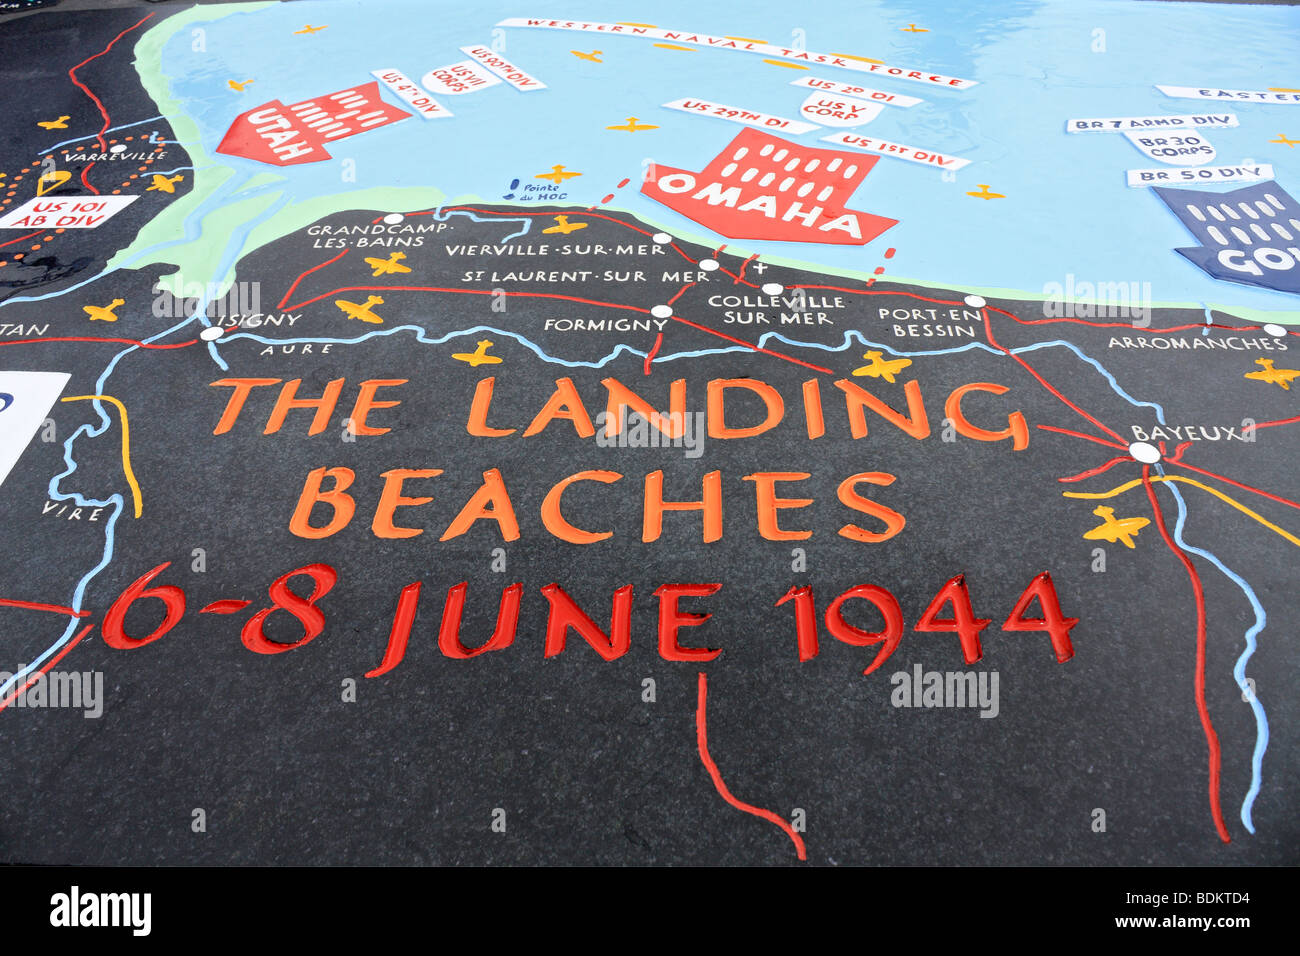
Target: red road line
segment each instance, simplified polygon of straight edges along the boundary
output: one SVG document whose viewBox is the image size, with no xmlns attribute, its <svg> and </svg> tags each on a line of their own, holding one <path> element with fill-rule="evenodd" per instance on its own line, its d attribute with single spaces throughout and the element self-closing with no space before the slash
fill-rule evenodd
<svg viewBox="0 0 1300 956">
<path fill-rule="evenodd" d="M 117 41 L 149 19 L 155 14 L 151 13 L 122 31 L 113 38 L 104 49 L 79 63 L 67 71 L 71 82 L 83 91 L 95 104 L 103 119 L 103 125 L 96 138 L 101 152 L 108 148 L 103 136 L 111 125 L 111 119 L 103 104 L 95 94 L 75 76 L 77 70 L 110 51 Z M 81 182 L 97 196 L 101 193 L 89 183 L 87 177 L 90 170 L 96 164 L 92 162 L 82 170 Z"/>
<path fill-rule="evenodd" d="M 816 371 L 831 375 L 835 374 L 832 370 L 805 362 L 797 358 L 779 353 L 696 323 L 678 316 L 674 315 L 670 317 L 675 321 L 716 336 L 751 349 L 757 352 L 773 356 Z"/>
<path fill-rule="evenodd" d="M 1066 483 L 1080 481 L 1103 473 L 1115 465 L 1121 463 L 1135 460 L 1126 455 L 1113 458 L 1102 465 L 1084 471 L 1072 476 L 1057 478 L 1058 482 Z"/>
<path fill-rule="evenodd" d="M 693 264 L 698 264 L 699 260 L 695 259 L 683 250 L 674 242 L 670 242 L 668 245 L 681 256 Z"/>
<path fill-rule="evenodd" d="M 1194 684 L 1197 709 L 1206 738 L 1209 755 L 1209 797 L 1212 816 L 1221 840 L 1230 844 L 1231 839 L 1222 815 L 1219 790 L 1220 786 L 1221 753 L 1219 740 L 1210 718 L 1205 693 L 1206 641 L 1206 609 L 1202 583 L 1190 559 L 1175 543 L 1168 531 L 1150 479 L 1150 466 L 1143 464 L 1142 481 L 1153 511 L 1156 525 L 1167 546 L 1183 565 L 1191 581 L 1195 601 L 1197 634 L 1196 665 Z"/>
<path fill-rule="evenodd" d="M 964 302 L 938 299 L 900 290 L 872 290 L 822 285 L 793 285 L 788 288 L 800 288 L 842 292 L 863 295 L 897 295 L 937 304 L 951 306 L 962 306 Z M 1039 320 L 1024 320 L 1005 310 L 994 306 L 985 306 L 991 310 L 1003 314 L 1024 325 L 1050 324 L 1062 322 L 1098 327 L 1134 328 L 1130 323 L 1094 323 L 1074 318 L 1047 318 Z M 1260 326 L 1234 326 L 1198 323 L 1167 328 L 1147 328 L 1134 331 L 1161 333 L 1208 328 L 1218 328 L 1237 332 L 1258 330 Z M 757 284 L 747 283 L 757 288 Z"/>
<path fill-rule="evenodd" d="M 55 665 L 84 638 L 87 633 L 95 627 L 93 623 L 87 625 L 56 655 L 43 667 L 19 688 L 10 694 L 0 705 L 0 711 L 4 710 L 20 695 L 37 680 L 39 676 L 47 673 Z"/>
<path fill-rule="evenodd" d="M 708 771 L 716 789 L 726 802 L 741 811 L 764 819 L 780 828 L 793 841 L 800 861 L 806 861 L 806 848 L 802 838 L 787 821 L 772 812 L 738 800 L 728 789 L 715 762 L 709 754 L 707 736 L 707 676 L 701 671 L 698 678 L 698 692 L 696 718 L 698 752 L 702 762 Z"/>
<path fill-rule="evenodd" d="M 1100 323 L 1072 317 L 1060 317 L 1029 320 L 1021 319 L 1010 312 L 994 306 L 987 306 L 990 310 L 998 312 L 1011 318 L 1019 324 L 1026 325 L 1050 324 L 1062 322 L 1087 326 L 1095 328 L 1125 328 L 1135 332 L 1166 333 L 1196 329 L 1217 328 L 1237 331 L 1258 330 L 1259 326 L 1238 327 L 1202 322 L 1166 328 L 1138 328 L 1129 323 Z"/>
<path fill-rule="evenodd" d="M 1288 419 L 1277 420 L 1259 423 L 1254 426 L 1257 429 L 1269 427 L 1273 427 L 1288 424 L 1300 423 L 1300 416 L 1296 416 Z"/>
<path fill-rule="evenodd" d="M 800 284 L 787 287 L 817 290 L 835 291 L 865 295 L 902 295 L 922 301 L 951 306 L 958 306 L 964 303 L 922 296 L 914 293 L 879 290 L 874 291 L 825 285 Z"/>
<path fill-rule="evenodd" d="M 744 274 L 749 263 L 758 258 L 759 254 L 755 253 L 745 260 L 738 271 L 733 280 L 733 284 L 737 284 L 744 281 Z"/>
<path fill-rule="evenodd" d="M 46 337 L 42 338 L 18 340 L 5 342 L 0 342 L 0 346 L 5 346 L 27 344 L 38 344 L 50 342 L 76 342 L 99 343 L 103 342 L 128 344 L 147 349 L 157 349 L 162 350 L 183 348 L 198 344 L 198 339 L 182 343 L 164 344 L 153 344 L 134 339 L 102 337 Z"/>
<path fill-rule="evenodd" d="M 686 284 L 671 298 L 667 301 L 666 305 L 672 305 L 688 290 L 698 283 L 691 282 Z"/>
<path fill-rule="evenodd" d="M 1219 480 L 1270 499 L 1282 504 L 1295 508 L 1300 509 L 1300 503 L 1239 482 L 1222 475 L 1199 468 L 1181 461 L 1170 461 L 1178 466 Z"/>
<path fill-rule="evenodd" d="M 986 334 L 990 344 L 1001 351 L 1022 366 L 1050 392 L 1061 401 L 1095 426 L 1118 441 L 1122 441 L 1121 436 L 1075 404 L 1068 399 L 1045 379 L 1026 361 L 998 343 L 994 338 L 992 333 L 988 309 L 982 309 Z"/>
<path fill-rule="evenodd" d="M 1074 404 L 1048 382 L 1027 362 L 996 342 L 992 335 L 988 314 L 989 309 L 1007 316 L 1020 324 L 1030 325 L 1063 322 L 1099 327 L 1132 327 L 1125 323 L 1106 324 L 1089 322 L 1081 319 L 1067 318 L 1035 320 L 1023 320 L 1006 310 L 993 306 L 986 306 L 984 313 L 986 334 L 991 344 L 1016 361 L 1023 367 L 1050 392 L 1060 400 L 1107 434 L 1122 442 L 1122 437 Z M 963 303 L 950 300 L 938 299 L 904 291 L 868 290 L 824 285 L 801 284 L 788 287 L 842 292 L 863 295 L 897 295 L 941 305 L 959 306 Z M 834 374 L 830 370 L 794 359 L 725 335 L 675 316 L 676 320 L 746 346 L 755 350 L 768 353 L 828 374 Z M 496 215 L 504 217 L 535 217 L 551 215 L 551 213 L 487 210 L 476 207 L 457 206 L 442 211 L 466 211 L 486 215 Z M 586 213 L 595 217 L 616 223 L 641 234 L 651 236 L 650 232 L 618 218 L 601 214 Z M 1159 329 L 1145 329 L 1141 331 L 1161 333 L 1206 328 L 1206 324 L 1197 324 Z M 739 273 L 734 275 L 733 284 L 742 283 L 753 288 L 759 288 L 758 284 L 743 278 L 744 264 Z M 1263 424 L 1255 427 L 1263 427 L 1300 422 L 1300 416 L 1292 419 L 1287 419 Z M 1259 327 L 1237 327 L 1212 324 L 1208 327 L 1239 331 L 1251 330 Z M 1051 429 L 1106 444 L 1110 443 L 1063 429 Z M 690 262 L 697 262 L 674 243 L 670 243 L 671 247 Z M 433 215 L 437 209 L 407 214 L 414 215 Z M 538 293 L 534 295 L 546 297 L 563 297 Z M 318 299 L 313 299 L 293 307 L 300 307 Z M 469 292 L 474 290 L 444 290 L 449 291 Z M 365 291 L 373 291 L 379 287 L 373 289 L 362 287 Z M 1112 446 L 1126 448 L 1126 444 Z M 507 293 L 507 295 L 516 295 L 525 293 Z M 283 299 L 278 307 L 284 308 Z M 726 274 L 732 275 L 728 270 L 722 269 Z M 1050 428 L 1039 424 L 1039 428 Z M 725 243 L 718 251 L 725 248 Z M 1267 496 L 1266 492 L 1258 492 Z"/>
<path fill-rule="evenodd" d="M 47 230 L 39 229 L 29 234 L 0 244 L 0 248 L 1 248 L 30 239 L 41 234 Z"/>
<path fill-rule="evenodd" d="M 1068 429 L 1044 424 L 1036 424 L 1035 427 L 1041 429 L 1065 434 L 1109 447 L 1119 449 L 1128 450 L 1126 445 L 1118 444 L 1085 434 Z"/>
<path fill-rule="evenodd" d="M 79 618 L 89 616 L 90 611 L 78 611 L 65 606 L 35 602 L 31 602 L 14 599 L 0 599 L 0 606 L 15 607 L 25 609 L 38 610 L 67 615 Z"/>
<path fill-rule="evenodd" d="M 1021 365 L 1052 394 L 1069 407 L 1102 431 L 1118 440 L 1121 436 L 1073 403 L 1055 388 L 1025 361 L 1018 356 L 1003 348 L 1004 353 L 1010 356 Z"/>
<path fill-rule="evenodd" d="M 651 375 L 651 366 L 663 343 L 663 333 L 659 332 L 652 348 L 646 356 L 643 366 L 644 375 Z"/>
<path fill-rule="evenodd" d="M 1176 447 L 1174 455 L 1166 460 L 1172 463 L 1179 463 L 1184 453 L 1194 442 L 1188 441 L 1180 444 Z M 1161 446 L 1163 455 L 1163 447 L 1164 443 L 1162 441 Z"/>
<path fill-rule="evenodd" d="M 959 306 L 964 302 L 939 299 L 899 290 L 869 290 L 821 285 L 793 285 L 788 288 L 801 288 L 843 292 L 864 295 L 897 295 L 942 305 Z M 1005 315 L 1023 325 L 1049 324 L 1064 322 L 1102 328 L 1108 327 L 1133 328 L 1130 323 L 1095 323 L 1081 319 L 1066 317 L 1035 320 L 1024 320 L 1007 311 L 994 306 L 986 307 Z M 1260 326 L 1246 326 L 1240 327 L 1216 324 L 1199 323 L 1166 328 L 1150 328 L 1140 330 L 1144 332 L 1163 333 L 1207 328 L 1218 328 L 1233 331 L 1247 331 L 1258 330 Z M 443 211 L 468 211 L 486 215 L 511 216 L 544 216 L 552 214 L 539 212 L 510 212 L 459 206 Z M 615 217 L 598 214 L 588 213 L 626 227 L 644 235 L 653 235 L 647 231 Z M 742 283 L 754 288 L 760 288 L 759 284 L 743 278 L 744 265 L 738 274 L 733 274 L 723 268 L 725 274 L 733 276 L 733 284 Z M 678 247 L 674 242 L 671 247 L 690 262 L 698 262 Z M 432 215 L 438 210 L 432 210 L 407 214 L 412 215 Z M 714 257 L 727 247 L 725 243 L 715 251 Z M 888 250 L 884 257 L 893 258 L 890 254 L 893 250 Z"/>
<path fill-rule="evenodd" d="M 283 309 L 285 304 L 296 289 L 299 284 L 306 276 L 335 262 L 347 254 L 349 250 L 346 248 L 336 256 L 302 272 L 295 280 L 277 305 L 277 309 Z"/>
<path fill-rule="evenodd" d="M 498 294 L 490 290 L 436 287 L 387 286 L 356 286 L 339 288 L 293 305 L 290 309 L 301 308 L 337 293 L 359 291 L 423 291 L 478 295 L 491 295 Z M 813 370 L 833 375 L 834 371 L 765 348 L 674 315 L 673 320 L 746 347 L 757 352 L 777 357 Z M 650 310 L 643 307 L 594 300 L 554 293 L 507 291 L 503 295 L 510 296 L 546 298 L 649 314 Z"/>
<path fill-rule="evenodd" d="M 464 211 L 485 215 L 495 215 L 508 218 L 553 216 L 553 213 L 512 211 L 488 210 L 475 207 L 457 206 L 442 210 L 444 212 Z M 653 237 L 652 233 L 615 217 L 598 213 L 593 213 L 588 210 L 582 214 L 616 223 L 643 235 Z M 694 264 L 700 261 L 693 258 L 674 243 L 669 243 L 670 247 L 688 261 Z M 405 214 L 409 216 L 433 215 L 440 210 L 429 210 Z M 382 219 L 376 219 L 372 223 L 378 223 Z"/>
<path fill-rule="evenodd" d="M 476 207 L 456 206 L 440 210 L 444 213 L 449 212 L 462 211 L 485 215 L 496 215 L 509 218 L 528 217 L 553 217 L 555 213 L 547 212 L 534 212 L 491 210 Z M 600 213 L 585 213 L 581 214 L 617 223 L 644 235 L 652 237 L 652 233 L 612 216 Z M 439 210 L 428 210 L 418 212 L 406 213 L 407 216 L 435 215 Z M 381 221 L 377 218 L 372 224 Z"/>
<path fill-rule="evenodd" d="M 335 294 L 356 291 L 423 291 L 478 295 L 495 295 L 494 290 L 481 290 L 457 288 L 397 286 L 371 286 L 341 287 L 288 307 L 292 309 L 301 308 Z M 549 293 L 514 291 L 503 291 L 504 296 L 532 297 L 549 298 L 648 314 L 651 310 L 641 307 L 616 303 L 603 302 L 555 293 Z"/>
</svg>

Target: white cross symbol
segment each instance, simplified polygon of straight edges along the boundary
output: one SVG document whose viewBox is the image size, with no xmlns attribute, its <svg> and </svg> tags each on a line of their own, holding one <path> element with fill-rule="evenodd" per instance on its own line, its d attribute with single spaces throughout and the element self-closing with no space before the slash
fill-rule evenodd
<svg viewBox="0 0 1300 956">
<path fill-rule="evenodd" d="M 767 267 L 760 261 L 756 261 L 754 264 L 754 268 L 760 275 L 764 272 Z"/>
</svg>

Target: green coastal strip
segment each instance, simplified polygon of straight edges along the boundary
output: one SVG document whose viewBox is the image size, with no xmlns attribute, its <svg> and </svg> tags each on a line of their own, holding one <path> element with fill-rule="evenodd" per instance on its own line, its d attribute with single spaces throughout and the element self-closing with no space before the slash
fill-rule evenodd
<svg viewBox="0 0 1300 956">
<path fill-rule="evenodd" d="M 173 265 L 176 271 L 162 277 L 161 286 L 181 297 L 187 284 L 215 288 L 214 296 L 224 295 L 234 281 L 237 262 L 253 251 L 328 215 L 352 209 L 411 210 L 437 207 L 446 197 L 434 187 L 380 187 L 327 194 L 289 205 L 251 231 L 224 275 L 212 275 L 222 258 L 233 230 L 261 216 L 285 194 L 274 190 L 240 200 L 239 193 L 288 181 L 284 175 L 270 171 L 251 178 L 223 204 L 218 205 L 198 220 L 199 236 L 187 242 L 155 249 L 185 237 L 187 223 L 200 208 L 229 184 L 237 171 L 221 157 L 204 149 L 199 128 L 171 92 L 170 78 L 162 69 L 164 46 L 178 34 L 201 24 L 236 15 L 247 15 L 278 4 L 271 2 L 236 3 L 218 8 L 196 6 L 163 20 L 140 38 L 134 49 L 134 64 L 143 86 L 173 130 L 195 167 L 191 191 L 170 205 L 143 228 L 130 245 L 118 252 L 108 264 L 111 269 L 129 261 L 134 270 L 156 265 Z"/>
<path fill-rule="evenodd" d="M 135 66 L 143 86 L 169 123 L 194 164 L 193 188 L 145 226 L 130 245 L 117 253 L 109 263 L 110 269 L 140 256 L 130 267 L 138 269 L 154 265 L 173 265 L 176 271 L 163 277 L 161 285 L 180 297 L 187 283 L 215 287 L 222 296 L 234 281 L 235 264 L 219 277 L 211 274 L 221 260 L 232 231 L 260 216 L 284 195 L 283 189 L 240 200 L 239 192 L 288 180 L 284 175 L 269 171 L 246 181 L 241 189 L 198 221 L 199 235 L 191 241 L 147 251 L 185 237 L 185 224 L 203 204 L 219 193 L 236 173 L 235 168 L 203 148 L 200 131 L 171 92 L 170 78 L 162 69 L 163 47 L 177 34 L 196 25 L 236 15 L 245 15 L 278 5 L 273 2 L 247 2 L 213 7 L 196 6 L 167 18 L 146 32 L 135 45 Z M 288 205 L 249 233 L 233 262 L 278 239 L 330 215 L 348 210 L 369 209 L 399 212 L 435 208 L 448 200 L 440 189 L 423 187 L 380 187 L 331 193 Z M 1255 308 L 1211 302 L 1153 302 L 1151 307 L 1203 311 L 1206 307 L 1249 322 L 1300 325 L 1300 310 Z M 1045 303 L 1047 294 L 1011 288 L 953 285 L 890 273 L 885 281 L 931 289 L 979 294 L 987 298 Z M 868 278 L 869 272 L 835 268 L 818 263 L 764 255 L 767 263 L 857 280 Z M 682 239 L 710 247 L 717 237 L 676 232 Z M 607 210 L 624 212 L 660 229 L 668 228 L 643 214 L 610 206 Z M 487 201 L 471 194 L 454 198 L 453 203 Z M 494 206 L 514 205 L 491 199 Z"/>
<path fill-rule="evenodd" d="M 1150 303 L 1152 309 L 1176 309 L 1202 311 L 1206 308 L 1250 322 L 1300 325 L 1300 310 L 1293 308 L 1265 309 L 1209 302 L 1179 302 L 1162 301 Z M 1051 298 L 1045 293 L 1009 288 L 951 284 L 905 277 L 891 271 L 878 280 L 944 291 L 958 290 L 964 294 L 978 294 L 987 299 L 1009 299 L 1043 303 Z M 848 270 L 817 263 L 763 254 L 761 260 L 769 264 L 863 281 L 873 274 L 867 270 Z M 677 227 L 668 227 L 650 217 L 611 205 L 602 207 L 604 211 L 624 212 L 651 226 L 670 232 L 684 240 L 708 247 L 716 247 L 718 236 L 698 236 L 683 232 Z M 729 244 L 728 251 L 743 258 L 753 251 L 742 246 Z M 508 205 L 497 200 L 493 205 Z"/>
</svg>

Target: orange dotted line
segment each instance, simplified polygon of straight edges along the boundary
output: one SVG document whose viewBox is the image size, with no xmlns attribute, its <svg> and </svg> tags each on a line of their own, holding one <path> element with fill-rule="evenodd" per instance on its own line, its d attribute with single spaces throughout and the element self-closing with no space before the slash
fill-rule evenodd
<svg viewBox="0 0 1300 956">
<path fill-rule="evenodd" d="M 161 144 L 154 147 L 152 156 L 122 183 L 121 187 L 127 187 L 152 165 L 157 159 L 156 154 L 162 151 L 163 147 Z M 43 245 L 52 241 L 54 235 L 60 235 L 67 231 L 63 228 L 53 229 L 53 235 L 46 235 L 28 248 L 29 253 L 40 250 Z M 0 260 L 0 268 L 9 265 L 11 260 L 15 264 L 20 264 L 27 253 L 19 251 L 5 260 Z M 28 173 L 34 170 L 35 166 L 23 168 L 16 177 L 4 185 L 15 186 Z M 9 188 L 0 204 L 0 209 L 12 202 L 17 190 Z M 64 148 L 62 151 L 65 157 L 75 150 Z M 119 142 L 116 138 L 108 141 L 110 146 Z M 136 137 L 125 137 L 125 142 L 132 142 Z M 112 190 L 112 194 L 121 194 L 121 188 Z M 143 143 L 150 140 L 142 135 L 140 139 Z M 49 161 L 52 157 L 48 155 L 42 158 Z"/>
<path fill-rule="evenodd" d="M 112 194 L 116 195 L 121 193 L 122 188 L 129 186 L 131 182 L 139 178 L 139 175 L 146 172 L 151 165 L 156 161 L 157 155 L 162 149 L 162 145 L 156 145 L 153 150 L 153 155 L 146 160 L 144 165 L 138 167 L 136 172 L 130 175 L 127 180 L 122 182 L 119 188 L 112 190 Z M 135 137 L 126 137 L 125 140 L 129 142 Z M 116 140 L 110 140 L 110 145 L 116 142 Z M 147 141 L 145 137 L 141 137 L 141 141 Z"/>
<path fill-rule="evenodd" d="M 35 251 L 40 249 L 44 243 L 52 241 L 54 235 L 63 234 L 66 230 L 62 228 L 54 229 L 52 234 L 43 236 L 40 242 L 36 243 L 29 247 L 29 251 Z M 12 255 L 10 259 L 14 260 L 14 264 L 21 264 L 21 260 L 25 257 L 26 253 L 19 252 Z M 0 268 L 4 267 L 11 263 L 7 260 L 0 260 Z"/>
<path fill-rule="evenodd" d="M 16 186 L 24 177 L 24 175 L 31 171 L 32 167 L 24 167 L 14 179 L 7 181 L 4 185 L 9 187 L 4 197 L 0 202 L 0 209 L 13 202 L 17 191 Z"/>
<path fill-rule="evenodd" d="M 7 181 L 5 185 L 15 187 L 33 167 L 23 167 L 13 180 Z M 0 202 L 0 208 L 12 203 L 17 192 L 16 188 L 10 188 Z M 9 257 L 19 263 L 24 257 L 26 253 L 18 252 Z M 0 268 L 9 264 L 9 260 L 0 260 Z M 30 248 L 35 251 L 40 248 L 39 242 Z"/>
</svg>

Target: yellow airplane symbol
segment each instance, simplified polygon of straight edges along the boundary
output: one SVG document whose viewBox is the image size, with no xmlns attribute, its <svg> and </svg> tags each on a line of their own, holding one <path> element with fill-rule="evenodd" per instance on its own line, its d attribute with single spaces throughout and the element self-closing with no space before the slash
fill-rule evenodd
<svg viewBox="0 0 1300 956">
<path fill-rule="evenodd" d="M 913 22 L 904 28 L 899 28 L 903 32 L 911 32 L 915 33 L 922 32 L 931 32 L 925 28 L 918 28 Z"/>
<path fill-rule="evenodd" d="M 555 184 L 560 185 L 567 179 L 583 175 L 577 172 L 566 171 L 564 165 L 557 165 L 552 167 L 552 172 L 545 174 L 537 174 L 535 178 L 552 180 Z"/>
<path fill-rule="evenodd" d="M 503 360 L 499 357 L 486 355 L 486 350 L 494 345 L 491 340 L 479 340 L 477 344 L 476 352 L 470 353 L 453 353 L 451 358 L 468 363 L 472 367 L 477 367 L 482 364 L 500 364 Z"/>
<path fill-rule="evenodd" d="M 57 120 L 51 121 L 38 121 L 37 125 L 47 130 L 64 129 L 68 129 L 67 122 L 71 117 L 67 115 L 61 115 Z"/>
<path fill-rule="evenodd" d="M 989 184 L 977 184 L 979 187 L 979 191 L 975 191 L 967 192 L 966 195 L 987 200 L 995 198 L 1005 198 L 1004 194 L 989 192 Z"/>
<path fill-rule="evenodd" d="M 863 354 L 863 358 L 869 360 L 870 364 L 854 370 L 851 374 L 855 376 L 866 376 L 882 378 L 891 384 L 895 382 L 894 376 L 903 369 L 912 364 L 910 359 L 884 360 L 882 351 L 872 350 Z"/>
<path fill-rule="evenodd" d="M 1276 143 L 1286 145 L 1289 147 L 1293 147 L 1300 144 L 1300 140 L 1290 140 L 1283 134 L 1279 134 L 1278 139 L 1267 141 L 1270 143 Z"/>
<path fill-rule="evenodd" d="M 366 257 L 365 262 L 373 269 L 372 276 L 377 277 L 387 274 L 408 273 L 412 271 L 409 267 L 400 264 L 400 260 L 407 258 L 405 253 L 399 251 L 391 253 L 387 259 L 372 257 Z"/>
<path fill-rule="evenodd" d="M 250 79 L 249 80 L 241 81 L 228 80 L 227 83 L 228 87 L 237 92 L 243 92 L 246 86 L 254 82 L 254 80 Z"/>
<path fill-rule="evenodd" d="M 146 191 L 159 191 L 169 193 L 175 193 L 175 184 L 183 181 L 183 177 L 179 174 L 169 178 L 159 174 L 152 175 L 152 184 L 147 187 Z"/>
<path fill-rule="evenodd" d="M 1099 506 L 1092 512 L 1103 519 L 1103 523 L 1085 532 L 1082 537 L 1091 540 L 1104 540 L 1112 543 L 1121 542 L 1130 549 L 1136 548 L 1133 541 L 1141 529 L 1150 523 L 1149 519 L 1138 517 L 1119 519 L 1114 518 L 1114 509 L 1107 506 Z"/>
<path fill-rule="evenodd" d="M 107 307 L 88 306 L 84 306 L 83 310 L 88 316 L 91 321 L 95 320 L 113 322 L 117 321 L 118 317 L 115 313 L 116 309 L 124 304 L 124 300 L 119 298 L 114 298 Z"/>
<path fill-rule="evenodd" d="M 612 130 L 638 131 L 660 128 L 656 125 L 646 124 L 638 124 L 638 117 L 628 117 L 625 124 L 608 126 L 605 129 Z"/>
<path fill-rule="evenodd" d="M 571 49 L 571 53 L 578 58 L 598 63 L 603 63 L 603 61 L 599 59 L 599 56 L 603 54 L 603 51 L 595 50 L 590 53 L 585 53 Z"/>
<path fill-rule="evenodd" d="M 1284 389 L 1289 391 L 1291 381 L 1300 377 L 1300 370 L 1280 369 L 1274 368 L 1273 359 L 1261 358 L 1255 360 L 1255 364 L 1260 365 L 1263 371 L 1245 373 L 1244 377 L 1250 379 L 1278 385 Z"/>
<path fill-rule="evenodd" d="M 378 296 L 368 296 L 366 303 L 356 303 L 344 300 L 334 300 L 334 304 L 346 314 L 349 319 L 354 319 L 372 324 L 382 324 L 383 319 L 371 311 L 371 307 L 378 304 L 383 304 L 384 300 Z"/>
<path fill-rule="evenodd" d="M 328 25 L 314 27 L 308 23 L 302 30 L 294 31 L 294 35 L 307 34 L 313 34 L 327 28 Z"/>
<path fill-rule="evenodd" d="M 566 215 L 561 214 L 554 217 L 557 225 L 543 229 L 543 233 L 548 234 L 568 234 L 579 229 L 586 228 L 588 224 L 584 222 L 576 223 L 569 223 Z"/>
</svg>

